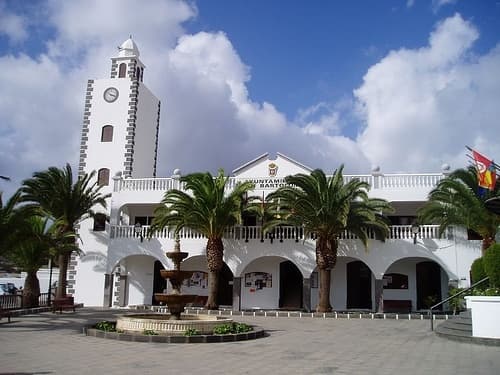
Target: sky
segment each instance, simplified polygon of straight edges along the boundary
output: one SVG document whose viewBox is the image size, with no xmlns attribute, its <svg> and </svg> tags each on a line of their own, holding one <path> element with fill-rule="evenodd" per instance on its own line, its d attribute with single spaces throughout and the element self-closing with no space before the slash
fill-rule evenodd
<svg viewBox="0 0 500 375">
<path fill-rule="evenodd" d="M 466 144 L 492 158 L 500 159 L 498 136 L 500 112 L 500 0 L 416 0 L 354 1 L 204 0 L 194 1 L 172 0 L 74 0 L 0 0 L 0 174 L 11 178 L 10 182 L 0 180 L 0 189 L 7 197 L 36 171 L 69 163 L 77 169 L 87 79 L 109 78 L 112 55 L 117 56 L 117 47 L 132 34 L 145 65 L 144 82 L 161 101 L 158 176 L 170 176 L 177 167 L 184 173 L 224 168 L 227 173 L 262 154 L 280 152 L 313 168 L 321 168 L 330 173 L 344 163 L 347 174 L 367 174 L 377 165 L 383 173 L 412 173 L 439 172 L 444 163 L 454 169 L 467 165 Z"/>
</svg>

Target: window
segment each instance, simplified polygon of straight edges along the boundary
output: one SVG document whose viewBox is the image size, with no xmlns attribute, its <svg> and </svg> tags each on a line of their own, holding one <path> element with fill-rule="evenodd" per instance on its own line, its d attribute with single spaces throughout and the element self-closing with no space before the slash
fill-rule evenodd
<svg viewBox="0 0 500 375">
<path fill-rule="evenodd" d="M 101 142 L 112 142 L 113 138 L 113 126 L 109 125 L 106 125 L 102 127 Z"/>
<path fill-rule="evenodd" d="M 99 169 L 98 174 L 98 185 L 101 186 L 108 186 L 109 184 L 109 173 L 110 173 L 109 169 L 105 168 L 101 168 L 103 169 Z"/>
<path fill-rule="evenodd" d="M 139 80 L 140 80 L 140 71 L 141 73 L 140 67 L 137 67 L 136 70 L 136 79 Z"/>
<path fill-rule="evenodd" d="M 98 213 L 94 215 L 94 221 L 93 230 L 96 231 L 104 231 L 105 229 L 106 219 L 106 215 L 101 213 Z"/>
<path fill-rule="evenodd" d="M 117 77 L 121 78 L 124 78 L 126 75 L 126 65 L 125 63 L 121 63 L 119 66 L 119 76 Z"/>
</svg>

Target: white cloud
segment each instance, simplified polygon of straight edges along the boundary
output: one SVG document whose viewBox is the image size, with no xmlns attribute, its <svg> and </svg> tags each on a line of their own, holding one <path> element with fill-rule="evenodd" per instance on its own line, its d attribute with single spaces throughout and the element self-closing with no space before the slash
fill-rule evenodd
<svg viewBox="0 0 500 375">
<path fill-rule="evenodd" d="M 431 6 L 434 13 L 437 13 L 440 9 L 442 7 L 446 5 L 452 5 L 456 3 L 458 1 L 456 0 L 432 0 L 432 2 Z"/>
<path fill-rule="evenodd" d="M 51 0 L 46 10 L 49 23 L 56 33 L 47 43 L 45 52 L 33 58 L 23 54 L 0 56 L 0 174 L 13 177 L 12 183 L 2 182 L 1 189 L 11 191 L 34 172 L 55 165 L 61 166 L 68 161 L 77 165 L 86 83 L 87 79 L 109 77 L 110 57 L 116 54 L 116 47 L 132 33 L 140 49 L 141 59 L 146 65 L 145 82 L 162 102 L 158 167 L 159 176 L 169 176 L 176 167 L 186 172 L 224 168 L 228 171 L 265 152 L 282 152 L 307 165 L 331 171 L 344 162 L 348 173 L 367 173 L 371 164 L 380 164 L 384 172 L 436 170 L 443 161 L 456 166 L 464 164 L 463 145 L 475 146 L 488 156 L 498 154 L 494 119 L 500 118 L 497 102 L 500 92 L 500 47 L 478 58 L 470 54 L 471 47 L 478 36 L 478 30 L 457 15 L 440 23 L 430 37 L 428 46 L 414 50 L 401 49 L 390 53 L 369 69 L 354 96 L 335 103 L 322 102 L 304 109 L 291 121 L 271 103 L 253 101 L 247 87 L 251 70 L 241 59 L 227 35 L 222 32 L 200 32 L 193 35 L 186 34 L 183 23 L 197 16 L 197 9 L 189 2 L 170 0 L 152 0 L 146 3 L 129 0 L 97 1 L 85 3 Z M 365 125 L 356 140 L 344 135 L 352 121 L 354 107 Z"/>
<path fill-rule="evenodd" d="M 116 48 L 131 32 L 139 46 L 142 61 L 146 64 L 145 82 L 162 101 L 158 168 L 159 175 L 170 175 L 173 169 L 179 167 L 185 172 L 200 170 L 216 171 L 221 166 L 228 171 L 262 153 L 280 151 L 310 165 L 331 170 L 344 161 L 354 171 L 364 169 L 367 161 L 361 154 L 354 141 L 337 136 L 336 117 L 324 116 L 306 128 L 289 123 L 285 116 L 269 102 L 258 103 L 250 99 L 247 87 L 251 70 L 243 63 L 226 35 L 222 32 L 185 34 L 182 23 L 197 16 L 197 10 L 190 2 L 154 0 L 146 2 L 126 1 L 111 1 L 69 2 L 61 0 L 50 0 L 45 11 L 56 36 L 46 42 L 47 52 L 36 57 L 4 55 L 0 58 L 1 80 L 6 83 L 0 87 L 0 115 L 0 172 L 13 178 L 13 182 L 3 189 L 7 190 L 17 186 L 34 171 L 44 169 L 51 165 L 62 165 L 68 161 L 77 165 L 86 82 L 87 78 L 100 78 L 109 76 L 110 59 L 116 52 Z"/>
<path fill-rule="evenodd" d="M 407 8 L 410 8 L 414 6 L 415 0 L 407 0 L 406 5 Z"/>
<path fill-rule="evenodd" d="M 8 37 L 10 42 L 14 44 L 24 41 L 28 37 L 27 24 L 27 20 L 19 16 L 8 11 L 4 5 L 0 3 L 0 34 L 4 34 Z"/>
<path fill-rule="evenodd" d="M 475 146 L 488 155 L 499 155 L 500 150 L 497 140 L 497 120 L 500 115 L 500 107 L 497 102 L 500 94 L 500 50 L 498 46 L 483 56 L 475 56 L 469 51 L 479 34 L 475 27 L 457 14 L 440 23 L 430 37 L 428 46 L 415 50 L 403 49 L 391 52 L 377 64 L 369 69 L 361 86 L 354 93 L 358 101 L 361 117 L 366 121 L 366 127 L 358 138 L 359 145 L 374 164 L 380 164 L 385 171 L 406 170 L 436 170 L 444 161 L 456 168 L 465 164 L 465 145 Z"/>
</svg>

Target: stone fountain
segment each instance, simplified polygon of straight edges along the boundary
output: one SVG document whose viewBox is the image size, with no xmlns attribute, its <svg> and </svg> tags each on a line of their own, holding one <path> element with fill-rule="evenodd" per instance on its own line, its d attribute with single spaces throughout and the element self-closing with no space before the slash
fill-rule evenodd
<svg viewBox="0 0 500 375">
<path fill-rule="evenodd" d="M 189 279 L 193 273 L 192 271 L 184 271 L 180 270 L 180 263 L 188 256 L 188 252 L 180 252 L 180 242 L 177 237 L 174 248 L 174 251 L 170 252 L 166 252 L 166 256 L 174 262 L 174 270 L 160 270 L 161 277 L 169 280 L 172 287 L 172 292 L 168 294 L 160 293 L 155 293 L 155 298 L 157 302 L 164 303 L 166 304 L 169 310 L 171 320 L 181 320 L 181 315 L 184 311 L 186 304 L 191 303 L 196 299 L 197 295 L 185 295 L 181 294 L 181 286 L 184 280 Z"/>
<path fill-rule="evenodd" d="M 212 332 L 214 327 L 218 325 L 232 322 L 232 319 L 218 316 L 202 315 L 191 315 L 183 314 L 186 304 L 191 303 L 196 299 L 197 295 L 183 295 L 181 292 L 181 286 L 184 280 L 189 279 L 192 275 L 194 271 L 184 271 L 180 269 L 181 262 L 188 256 L 188 252 L 180 252 L 180 240 L 177 237 L 173 252 L 166 252 L 166 256 L 174 262 L 174 270 L 161 270 L 161 276 L 170 281 L 172 288 L 171 293 L 155 293 L 155 297 L 156 301 L 166 304 L 170 314 L 159 314 L 155 313 L 145 314 L 131 314 L 122 316 L 118 318 L 116 328 L 123 331 L 135 332 L 154 331 L 160 334 L 181 334 L 191 329 L 196 330 L 203 334 L 207 334 Z"/>
</svg>

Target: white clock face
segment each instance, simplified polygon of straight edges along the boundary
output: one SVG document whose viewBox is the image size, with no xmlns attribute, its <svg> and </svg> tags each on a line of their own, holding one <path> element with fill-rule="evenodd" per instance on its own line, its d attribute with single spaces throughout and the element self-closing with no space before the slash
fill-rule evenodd
<svg viewBox="0 0 500 375">
<path fill-rule="evenodd" d="M 117 100 L 119 93 L 117 89 L 113 87 L 112 87 L 105 89 L 103 96 L 105 101 L 111 103 Z"/>
</svg>

